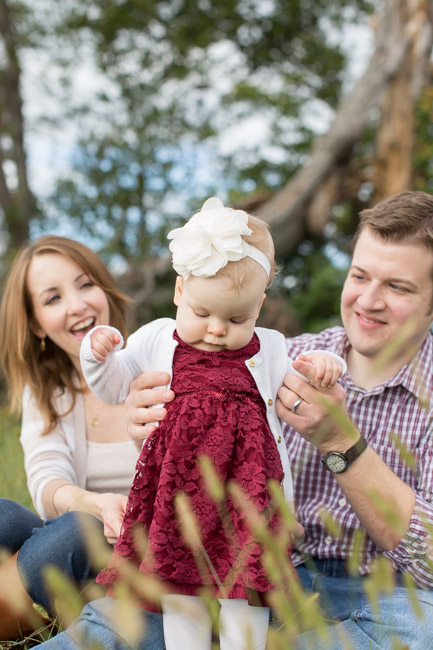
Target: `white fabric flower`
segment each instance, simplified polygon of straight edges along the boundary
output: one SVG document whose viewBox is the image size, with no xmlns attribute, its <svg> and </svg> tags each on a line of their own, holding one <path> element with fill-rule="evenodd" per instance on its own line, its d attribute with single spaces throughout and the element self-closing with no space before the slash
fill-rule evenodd
<svg viewBox="0 0 433 650">
<path fill-rule="evenodd" d="M 230 261 L 238 261 L 248 255 L 248 245 L 242 240 L 242 235 L 250 235 L 252 231 L 248 226 L 248 216 L 246 212 L 225 207 L 221 201 L 214 196 L 205 201 L 200 211 L 191 217 L 185 226 L 173 230 L 168 233 L 167 238 L 172 240 L 169 246 L 172 255 L 173 267 L 178 274 L 187 279 L 190 274 L 205 278 L 213 276 Z"/>
</svg>

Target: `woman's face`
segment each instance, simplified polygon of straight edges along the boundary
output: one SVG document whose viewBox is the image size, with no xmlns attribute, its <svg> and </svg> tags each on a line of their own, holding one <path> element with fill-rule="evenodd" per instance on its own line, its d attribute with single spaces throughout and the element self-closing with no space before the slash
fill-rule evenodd
<svg viewBox="0 0 433 650">
<path fill-rule="evenodd" d="M 57 253 L 46 253 L 33 258 L 29 266 L 27 276 L 27 288 L 31 296 L 36 324 L 32 331 L 40 338 L 46 337 L 50 339 L 68 354 L 75 366 L 79 370 L 79 353 L 81 342 L 87 332 L 96 325 L 109 324 L 109 307 L 107 298 L 103 290 L 95 284 L 77 263 L 70 258 Z"/>
</svg>

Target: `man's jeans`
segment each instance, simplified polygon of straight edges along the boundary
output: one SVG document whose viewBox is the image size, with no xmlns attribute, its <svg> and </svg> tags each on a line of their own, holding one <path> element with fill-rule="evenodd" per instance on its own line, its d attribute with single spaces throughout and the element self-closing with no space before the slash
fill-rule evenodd
<svg viewBox="0 0 433 650">
<path fill-rule="evenodd" d="M 320 566 L 319 570 L 309 571 L 305 566 L 297 568 L 300 581 L 307 591 L 314 591 L 320 594 L 325 616 L 330 619 L 331 624 L 325 629 L 328 634 L 325 639 L 316 632 L 308 632 L 301 635 L 291 644 L 288 640 L 287 647 L 300 650 L 393 650 L 407 646 L 411 650 L 425 650 L 433 648 L 433 591 L 415 590 L 421 614 L 421 619 L 416 614 L 407 592 L 403 587 L 397 587 L 393 596 L 384 596 L 379 599 L 380 615 L 374 612 L 364 592 L 363 579 L 323 576 L 324 571 L 335 576 L 335 564 L 331 568 Z M 119 615 L 114 615 L 119 603 L 109 598 L 104 598 L 86 605 L 80 617 L 66 631 L 40 646 L 46 650 L 74 650 L 98 647 L 105 650 L 164 650 L 162 615 L 134 610 L 144 628 L 138 641 L 126 640 L 120 627 L 116 627 L 113 621 L 119 621 Z"/>
<path fill-rule="evenodd" d="M 328 633 L 324 638 L 316 632 L 307 632 L 299 636 L 294 647 L 298 650 L 391 650 L 397 648 L 408 648 L 412 650 L 425 650 L 433 647 L 433 592 L 419 589 L 410 594 L 403 586 L 397 586 L 391 596 L 381 594 L 377 602 L 378 612 L 372 605 L 364 590 L 364 578 L 338 577 L 338 571 L 333 572 L 333 564 L 343 566 L 342 562 L 325 561 L 325 566 L 320 566 L 315 570 L 308 569 L 305 565 L 297 568 L 299 579 L 306 591 L 319 594 L 323 613 L 333 623 L 324 630 Z M 411 596 L 416 598 L 417 610 L 415 611 Z M 336 573 L 337 577 L 331 577 Z"/>
<path fill-rule="evenodd" d="M 51 613 L 50 599 L 44 585 L 43 572 L 46 565 L 54 565 L 80 587 L 95 576 L 84 540 L 82 524 L 86 522 L 92 525 L 92 530 L 104 540 L 102 523 L 93 516 L 74 512 L 66 513 L 55 519 L 41 520 L 35 513 L 16 502 L 6 499 L 0 499 L 0 547 L 7 550 L 12 554 L 18 551 L 18 570 L 32 600 L 38 603 Z"/>
</svg>

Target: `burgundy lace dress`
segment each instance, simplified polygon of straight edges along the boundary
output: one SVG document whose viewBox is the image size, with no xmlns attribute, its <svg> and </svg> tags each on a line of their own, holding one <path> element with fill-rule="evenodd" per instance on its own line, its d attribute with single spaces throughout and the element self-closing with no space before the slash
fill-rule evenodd
<svg viewBox="0 0 433 650">
<path fill-rule="evenodd" d="M 283 473 L 279 452 L 266 418 L 266 407 L 245 362 L 258 352 L 260 345 L 256 334 L 247 346 L 239 350 L 215 352 L 197 350 L 182 342 L 175 331 L 174 336 L 179 343 L 174 354 L 172 387 L 176 397 L 167 407 L 167 416 L 146 442 L 138 460 L 121 533 L 114 551 L 116 558 L 98 576 L 97 581 L 109 589 L 120 579 L 115 563 L 124 558 L 135 562 L 145 574 L 156 576 L 169 586 L 173 593 L 196 595 L 203 585 L 215 588 L 214 594 L 219 597 L 246 598 L 251 602 L 264 602 L 264 594 L 272 588 L 261 563 L 262 548 L 253 539 L 240 509 L 228 497 L 225 516 L 206 492 L 198 457 L 205 455 L 212 459 L 222 481 L 235 480 L 257 509 L 268 521 L 269 531 L 277 533 L 279 517 L 273 512 L 267 487 L 268 479 L 282 480 Z M 188 496 L 198 523 L 206 553 L 226 593 L 219 591 L 215 577 L 204 562 L 197 563 L 180 530 L 173 499 L 180 489 Z M 133 529 L 139 523 L 143 524 L 149 543 L 143 557 L 135 546 Z M 145 608 L 159 610 L 146 602 Z"/>
</svg>

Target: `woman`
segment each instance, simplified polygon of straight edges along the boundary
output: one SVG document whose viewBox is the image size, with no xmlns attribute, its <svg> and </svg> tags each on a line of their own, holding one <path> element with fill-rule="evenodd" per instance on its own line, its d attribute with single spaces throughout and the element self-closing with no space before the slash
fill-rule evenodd
<svg viewBox="0 0 433 650">
<path fill-rule="evenodd" d="M 113 278 L 98 256 L 86 246 L 69 239 L 49 235 L 23 247 L 13 263 L 3 294 L 0 316 L 0 359 L 8 382 L 12 410 L 22 413 L 21 441 L 24 451 L 29 490 L 39 516 L 21 505 L 6 499 L 0 499 L 0 547 L 9 551 L 12 557 L 0 566 L 0 640 L 9 639 L 38 625 L 31 603 L 36 602 L 53 614 L 49 594 L 44 584 L 44 569 L 47 564 L 55 564 L 81 587 L 94 575 L 82 528 L 99 531 L 106 546 L 115 542 L 119 534 L 138 451 L 127 434 L 125 405 L 104 405 L 90 391 L 83 380 L 79 360 L 79 349 L 84 336 L 94 325 L 111 323 L 125 333 L 125 313 L 129 300 L 116 286 Z M 147 405 L 165 401 L 160 391 L 148 391 Z M 149 409 L 148 422 L 163 418 L 164 409 Z M 160 385 L 160 373 L 149 373 L 149 385 Z"/>
</svg>

